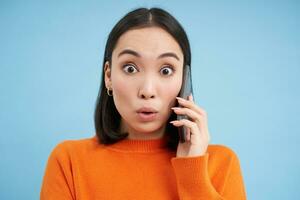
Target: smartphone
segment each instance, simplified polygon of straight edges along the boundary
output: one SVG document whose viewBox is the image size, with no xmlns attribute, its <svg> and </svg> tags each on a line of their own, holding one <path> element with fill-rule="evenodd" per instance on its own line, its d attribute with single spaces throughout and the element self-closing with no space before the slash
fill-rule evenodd
<svg viewBox="0 0 300 200">
<path fill-rule="evenodd" d="M 183 70 L 183 80 L 181 89 L 179 95 L 179 97 L 186 99 L 188 99 L 188 97 L 191 93 L 193 96 L 192 80 L 191 69 L 190 65 L 186 65 L 184 69 Z M 182 144 L 183 143 L 186 141 L 187 129 L 185 126 L 180 126 L 179 128 L 178 126 L 179 136 L 179 140 Z M 189 119 L 187 115 L 177 115 L 177 120 L 185 119 Z M 182 106 L 178 104 L 179 107 L 183 107 Z"/>
</svg>

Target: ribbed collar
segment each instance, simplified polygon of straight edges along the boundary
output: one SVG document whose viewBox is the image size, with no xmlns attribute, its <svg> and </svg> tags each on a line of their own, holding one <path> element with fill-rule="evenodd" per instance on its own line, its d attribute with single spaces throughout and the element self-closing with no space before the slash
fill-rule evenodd
<svg viewBox="0 0 300 200">
<path fill-rule="evenodd" d="M 113 144 L 108 145 L 107 147 L 113 150 L 121 151 L 126 152 L 141 152 L 139 153 L 155 152 L 165 150 L 166 150 L 167 146 L 168 138 L 167 134 L 166 136 L 165 134 L 162 138 L 145 140 L 129 139 L 124 139 L 117 142 Z"/>
</svg>

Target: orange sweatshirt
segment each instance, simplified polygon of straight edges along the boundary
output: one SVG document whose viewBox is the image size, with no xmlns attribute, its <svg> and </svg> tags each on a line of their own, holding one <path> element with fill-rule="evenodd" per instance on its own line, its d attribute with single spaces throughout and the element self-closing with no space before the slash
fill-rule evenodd
<svg viewBox="0 0 300 200">
<path fill-rule="evenodd" d="M 174 200 L 178 199 L 183 200 L 242 200 L 246 199 L 246 195 L 238 157 L 230 148 L 220 145 L 209 145 L 205 155 L 192 157 L 177 158 L 176 153 L 166 148 L 166 138 L 147 140 L 131 140 L 127 139 L 108 146 L 98 143 L 96 136 L 95 137 L 77 140 L 67 140 L 60 143 L 54 148 L 49 157 L 43 179 L 40 195 L 40 200 L 76 200 L 88 200 L 92 199 L 107 200 L 141 199 L 166 200 Z"/>
</svg>

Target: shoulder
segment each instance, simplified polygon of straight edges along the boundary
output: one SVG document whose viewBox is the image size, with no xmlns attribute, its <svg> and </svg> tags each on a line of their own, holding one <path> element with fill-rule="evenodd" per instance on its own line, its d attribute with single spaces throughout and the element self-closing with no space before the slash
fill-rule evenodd
<svg viewBox="0 0 300 200">
<path fill-rule="evenodd" d="M 231 147 L 220 144 L 210 144 L 207 149 L 207 152 L 213 156 L 230 157 L 236 157 L 237 155 L 236 153 Z"/>
<path fill-rule="evenodd" d="M 98 143 L 96 136 L 94 136 L 89 138 L 88 138 L 68 140 L 64 140 L 60 142 L 53 148 L 51 152 L 50 157 L 53 157 L 65 160 L 66 159 L 71 159 L 71 157 L 78 153 L 80 154 L 91 151 L 91 150 L 99 148 L 102 145 Z"/>
<path fill-rule="evenodd" d="M 227 146 L 219 144 L 211 144 L 210 146 L 209 144 L 207 151 L 209 158 L 209 162 L 213 164 L 216 163 L 223 165 L 228 165 L 232 163 L 234 163 L 238 164 L 239 161 L 237 153 L 231 148 Z"/>
</svg>

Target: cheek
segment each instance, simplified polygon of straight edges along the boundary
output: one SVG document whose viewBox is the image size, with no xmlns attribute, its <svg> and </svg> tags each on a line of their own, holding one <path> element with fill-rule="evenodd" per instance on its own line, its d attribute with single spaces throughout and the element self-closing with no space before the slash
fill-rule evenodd
<svg viewBox="0 0 300 200">
<path fill-rule="evenodd" d="M 132 87 L 130 83 L 131 82 L 129 82 L 125 80 L 120 77 L 121 78 L 115 77 L 117 78 L 112 81 L 112 85 L 114 92 L 114 96 L 118 97 L 119 98 L 124 99 L 125 97 L 125 99 L 130 97 L 130 92 L 132 91 Z"/>
<path fill-rule="evenodd" d="M 162 94 L 163 101 L 167 104 L 166 106 L 168 109 L 176 105 L 176 98 L 178 95 L 180 91 L 181 87 L 181 81 L 180 79 L 176 79 L 168 84 L 164 85 L 163 89 Z"/>
<path fill-rule="evenodd" d="M 128 106 L 128 102 L 132 102 L 132 98 L 135 96 L 134 93 L 134 86 L 132 83 L 120 76 L 115 76 L 112 81 L 113 93 L 114 93 L 113 96 L 115 105 L 118 111 L 122 117 L 126 117 L 123 115 L 130 114 L 130 109 L 129 111 L 130 106 Z"/>
</svg>

